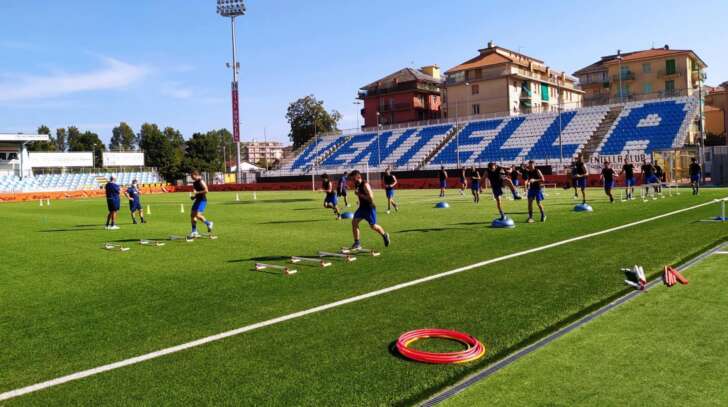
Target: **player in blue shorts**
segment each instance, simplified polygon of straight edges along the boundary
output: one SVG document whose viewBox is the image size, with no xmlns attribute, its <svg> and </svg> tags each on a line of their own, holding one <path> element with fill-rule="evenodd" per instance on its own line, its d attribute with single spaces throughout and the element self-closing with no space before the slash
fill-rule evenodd
<svg viewBox="0 0 728 407">
<path fill-rule="evenodd" d="M 658 161 L 655 161 L 654 165 L 655 171 L 655 175 L 657 178 L 659 183 L 657 187 L 659 193 L 663 192 L 662 191 L 662 184 L 666 182 L 666 176 L 664 171 L 662 167 L 660 166 Z"/>
<path fill-rule="evenodd" d="M 349 178 L 353 181 L 355 187 L 355 191 L 359 201 L 359 207 L 356 211 L 352 223 L 352 229 L 354 241 L 352 249 L 361 249 L 359 223 L 363 220 L 368 222 L 372 230 L 382 236 L 386 248 L 390 245 L 390 236 L 381 226 L 377 224 L 376 207 L 372 190 L 367 181 L 363 180 L 361 173 L 356 169 L 349 174 Z"/>
<path fill-rule="evenodd" d="M 191 198 L 194 202 L 191 211 L 191 232 L 189 236 L 191 238 L 196 238 L 201 236 L 197 230 L 197 222 L 198 220 L 204 223 L 207 227 L 208 233 L 212 233 L 214 224 L 213 222 L 206 219 L 203 214 L 206 208 L 207 202 L 206 194 L 209 192 L 208 187 L 197 170 L 193 170 L 191 173 L 191 177 L 193 180 L 193 194 Z"/>
<path fill-rule="evenodd" d="M 459 175 L 460 191 L 461 196 L 464 196 L 465 191 L 467 187 L 466 169 L 464 168 L 463 167 L 460 171 Z"/>
<path fill-rule="evenodd" d="M 478 170 L 473 165 L 470 169 L 467 174 L 470 179 L 470 185 L 474 203 L 478 204 L 480 200 L 481 182 L 481 176 Z"/>
<path fill-rule="evenodd" d="M 696 158 L 693 157 L 689 166 L 689 172 L 692 190 L 693 195 L 699 195 L 700 184 L 702 176 L 702 168 L 697 162 Z"/>
<path fill-rule="evenodd" d="M 439 181 L 440 193 L 439 197 L 444 198 L 445 196 L 445 191 L 447 187 L 447 179 L 448 175 L 446 170 L 445 169 L 442 165 L 438 173 Z"/>
<path fill-rule="evenodd" d="M 338 202 L 336 193 L 333 188 L 333 185 L 329 178 L 328 174 L 324 173 L 322 176 L 322 190 L 325 194 L 325 198 L 323 204 L 324 208 L 329 208 L 333 209 L 337 220 L 341 219 L 341 216 L 337 206 Z"/>
<path fill-rule="evenodd" d="M 631 162 L 627 161 L 623 166 L 620 175 L 624 174 L 625 193 L 626 199 L 630 200 L 633 199 L 635 181 L 634 174 L 634 166 Z"/>
<path fill-rule="evenodd" d="M 603 184 L 604 190 L 609 198 L 611 203 L 613 203 L 614 199 L 612 194 L 612 190 L 614 186 L 615 171 L 611 167 L 610 161 L 605 161 L 601 172 L 600 179 Z"/>
<path fill-rule="evenodd" d="M 646 197 L 649 193 L 650 186 L 652 186 L 655 193 L 657 193 L 659 185 L 659 180 L 655 174 L 655 167 L 644 158 L 641 168 L 642 172 L 642 183 L 645 189 L 645 195 Z"/>
<path fill-rule="evenodd" d="M 503 183 L 504 175 L 501 168 L 497 166 L 494 162 L 489 162 L 485 171 L 485 175 L 490 184 L 491 189 L 501 220 L 505 219 L 505 214 L 502 207 L 502 202 L 501 197 L 503 194 Z"/>
<path fill-rule="evenodd" d="M 125 197 L 129 200 L 129 205 L 133 224 L 137 224 L 135 213 L 139 214 L 141 224 L 145 222 L 143 210 L 140 198 L 141 192 L 138 186 L 138 182 L 135 178 L 132 183 L 126 190 L 124 193 Z"/>
<path fill-rule="evenodd" d="M 108 213 L 107 216 L 105 229 L 110 230 L 118 230 L 119 228 L 116 224 L 117 214 L 120 208 L 120 187 L 115 181 L 115 177 L 111 176 L 108 183 L 104 186 L 107 204 Z"/>
<path fill-rule="evenodd" d="M 384 174 L 383 178 L 387 200 L 388 207 L 387 208 L 387 213 L 388 215 L 393 207 L 395 211 L 398 211 L 398 206 L 394 200 L 395 188 L 398 183 L 397 177 L 391 173 L 391 168 L 387 167 Z"/>
<path fill-rule="evenodd" d="M 348 177 L 348 173 L 344 172 L 342 176 L 339 178 L 337 188 L 337 198 L 343 198 L 345 206 L 348 208 L 349 207 L 348 198 L 348 186 L 347 181 Z"/>
<path fill-rule="evenodd" d="M 573 165 L 573 170 L 576 172 L 571 176 L 575 178 L 576 186 L 581 191 L 582 199 L 582 204 L 586 204 L 586 191 L 588 176 L 588 172 L 585 164 L 581 155 L 579 154 Z"/>
<path fill-rule="evenodd" d="M 541 171 L 534 165 L 534 161 L 529 161 L 526 167 L 526 173 L 528 177 L 526 183 L 528 202 L 528 223 L 534 223 L 533 214 L 533 203 L 535 200 L 540 211 L 541 216 L 540 218 L 541 222 L 546 222 L 546 216 L 542 202 L 544 199 L 543 190 L 542 190 L 545 179 Z"/>
</svg>

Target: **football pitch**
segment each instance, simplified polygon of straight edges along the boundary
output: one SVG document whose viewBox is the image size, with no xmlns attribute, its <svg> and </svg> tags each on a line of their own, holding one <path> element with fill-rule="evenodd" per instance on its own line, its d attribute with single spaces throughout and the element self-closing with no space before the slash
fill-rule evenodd
<svg viewBox="0 0 728 407">
<path fill-rule="evenodd" d="M 322 208 L 323 195 L 311 192 L 258 192 L 254 200 L 252 193 L 210 193 L 206 216 L 215 222 L 217 240 L 168 241 L 170 236 L 188 234 L 190 202 L 186 194 L 147 195 L 142 202 L 152 210 L 145 225 L 132 225 L 127 211 L 121 210 L 119 231 L 104 231 L 105 203 L 101 200 L 55 201 L 41 207 L 38 202 L 0 204 L 0 248 L 0 401 L 12 405 L 179 405 L 202 404 L 253 405 L 406 405 L 419 403 L 497 360 L 609 302 L 627 291 L 620 268 L 639 263 L 653 277 L 663 265 L 682 262 L 728 239 L 727 224 L 702 221 L 720 214 L 714 199 L 728 196 L 728 189 L 704 189 L 697 198 L 684 188 L 680 194 L 656 200 L 608 203 L 601 190 L 589 190 L 594 213 L 574 213 L 571 191 L 550 190 L 545 203 L 548 219 L 545 223 L 526 224 L 526 201 L 505 201 L 506 212 L 518 222 L 515 230 L 488 228 L 496 213 L 494 203 L 486 193 L 479 206 L 451 190 L 447 199 L 450 209 L 434 209 L 438 191 L 397 191 L 401 212 L 386 215 L 383 191 L 375 191 L 380 223 L 392 236 L 392 245 L 385 249 L 379 236 L 363 227 L 362 244 L 383 253 L 378 257 L 360 256 L 351 264 L 333 258 L 331 268 L 295 264 L 298 274 L 285 276 L 275 270 L 253 271 L 257 262 L 285 265 L 291 256 L 315 257 L 319 251 L 337 251 L 352 244 L 350 221 L 335 220 L 331 211 Z M 486 358 L 467 364 L 446 366 L 419 364 L 402 359 L 392 348 L 398 336 L 405 331 L 430 327 L 456 329 L 477 337 L 487 346 Z M 432 350 L 456 350 L 453 344 L 425 340 L 417 346 Z M 126 252 L 104 250 L 104 243 L 121 244 L 131 249 Z M 165 246 L 141 246 L 141 239 L 165 241 Z"/>
</svg>

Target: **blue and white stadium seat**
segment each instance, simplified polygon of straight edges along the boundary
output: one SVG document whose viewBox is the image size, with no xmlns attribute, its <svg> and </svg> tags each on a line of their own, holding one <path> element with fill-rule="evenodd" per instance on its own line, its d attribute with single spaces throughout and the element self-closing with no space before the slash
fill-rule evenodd
<svg viewBox="0 0 728 407">
<path fill-rule="evenodd" d="M 604 155 L 619 155 L 627 153 L 650 153 L 656 150 L 662 150 L 683 147 L 688 128 L 697 113 L 699 101 L 692 97 L 680 97 L 671 99 L 651 102 L 631 103 L 626 104 L 613 126 L 596 149 L 597 154 Z"/>
<path fill-rule="evenodd" d="M 0 193 L 19 192 L 51 192 L 85 190 L 93 190 L 98 189 L 102 186 L 98 181 L 99 177 L 107 179 L 113 174 L 117 179 L 117 183 L 121 185 L 129 185 L 133 179 L 137 179 L 140 184 L 148 184 L 161 183 L 162 181 L 156 172 L 139 172 L 111 173 L 110 172 L 74 174 L 42 174 L 31 177 L 26 177 L 22 179 L 16 176 L 0 176 Z"/>
</svg>

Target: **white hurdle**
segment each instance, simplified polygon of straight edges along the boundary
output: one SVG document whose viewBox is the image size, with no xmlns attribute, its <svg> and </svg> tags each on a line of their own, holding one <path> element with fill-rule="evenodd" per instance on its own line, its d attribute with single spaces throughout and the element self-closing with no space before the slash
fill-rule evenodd
<svg viewBox="0 0 728 407">
<path fill-rule="evenodd" d="M 208 233 L 203 233 L 196 237 L 197 238 L 202 239 L 217 240 L 219 236 Z"/>
<path fill-rule="evenodd" d="M 341 253 L 346 255 L 357 254 L 364 254 L 376 257 L 380 256 L 381 253 L 373 250 L 371 249 L 359 248 L 361 249 L 342 248 Z"/>
<path fill-rule="evenodd" d="M 269 269 L 275 269 L 280 270 L 282 271 L 284 275 L 291 275 L 297 273 L 297 270 L 288 268 L 289 267 L 270 264 L 262 263 L 256 263 L 255 268 L 256 271 L 259 271 Z"/>
<path fill-rule="evenodd" d="M 139 244 L 145 246 L 149 246 L 158 247 L 165 246 L 165 242 L 154 240 L 143 239 L 141 240 L 140 240 Z"/>
<path fill-rule="evenodd" d="M 319 253 L 319 257 L 333 257 L 340 258 L 348 262 L 352 262 L 356 260 L 356 257 L 350 254 L 336 253 L 320 251 Z"/>
<path fill-rule="evenodd" d="M 303 263 L 307 263 L 305 262 L 317 264 L 321 267 L 323 268 L 331 266 L 332 264 L 331 262 L 327 262 L 321 259 L 317 258 L 311 258 L 296 256 L 292 256 L 290 260 L 292 264 L 293 262 L 294 264 Z"/>
<path fill-rule="evenodd" d="M 108 242 L 104 244 L 104 248 L 105 250 L 114 251 L 126 252 L 130 250 L 130 248 L 126 247 L 121 244 L 117 243 L 108 243 Z"/>
<path fill-rule="evenodd" d="M 186 236 L 171 235 L 169 238 L 170 241 L 185 241 L 188 243 L 194 242 L 194 239 L 192 239 Z"/>
</svg>

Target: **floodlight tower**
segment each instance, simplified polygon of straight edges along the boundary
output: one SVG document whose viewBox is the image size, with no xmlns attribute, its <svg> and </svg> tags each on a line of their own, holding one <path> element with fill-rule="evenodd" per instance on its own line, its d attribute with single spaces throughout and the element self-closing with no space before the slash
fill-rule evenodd
<svg viewBox="0 0 728 407">
<path fill-rule="evenodd" d="M 239 64 L 237 60 L 236 30 L 235 21 L 236 17 L 244 15 L 246 10 L 243 0 L 217 0 L 217 13 L 224 17 L 230 17 L 231 21 L 232 53 L 232 64 L 227 63 L 227 66 L 232 68 L 233 74 L 233 79 L 231 84 L 232 104 L 232 120 L 233 140 L 236 145 L 236 155 L 237 159 L 236 176 L 236 182 L 242 182 L 241 169 L 240 133 L 239 116 L 239 103 L 238 84 Z"/>
</svg>

